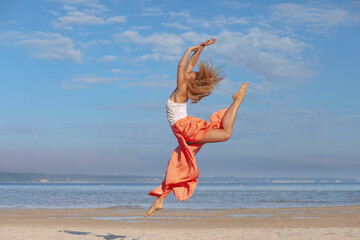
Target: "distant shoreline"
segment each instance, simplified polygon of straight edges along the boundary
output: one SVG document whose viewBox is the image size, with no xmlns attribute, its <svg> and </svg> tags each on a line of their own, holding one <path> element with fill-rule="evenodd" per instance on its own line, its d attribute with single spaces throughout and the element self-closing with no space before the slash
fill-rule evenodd
<svg viewBox="0 0 360 240">
<path fill-rule="evenodd" d="M 154 176 L 145 176 L 123 175 L 101 175 L 79 174 L 55 174 L 33 173 L 26 173 L 0 172 L 0 183 L 161 183 L 164 177 Z M 199 177 L 199 183 L 239 183 L 243 184 L 248 183 L 359 183 L 358 179 L 350 178 L 339 178 L 331 177 L 325 178 L 315 177 L 317 178 L 305 177 L 302 178 L 298 177 L 291 178 L 287 177 Z"/>
<path fill-rule="evenodd" d="M 359 181 L 344 181 L 340 180 L 334 181 L 328 181 L 324 182 L 311 180 L 275 180 L 266 182 L 260 181 L 253 181 L 255 182 L 245 181 L 203 181 L 199 180 L 199 184 L 205 183 L 208 184 L 232 184 L 230 183 L 237 184 L 342 184 L 346 183 L 351 184 L 356 184 L 360 183 Z M 162 181 L 116 181 L 112 182 L 104 181 L 0 181 L 0 184 L 57 184 L 118 184 L 122 183 L 127 184 L 160 184 Z"/>
<path fill-rule="evenodd" d="M 325 182 L 303 181 L 282 181 L 278 180 L 280 181 L 266 182 L 246 182 L 246 183 L 239 181 L 241 182 L 207 182 L 199 181 L 198 184 L 229 184 L 233 183 L 234 184 L 359 184 L 360 182 Z M 162 182 L 126 182 L 128 181 L 122 182 L 79 182 L 73 181 L 75 182 L 0 182 L 0 184 L 53 184 L 159 184 Z"/>
</svg>

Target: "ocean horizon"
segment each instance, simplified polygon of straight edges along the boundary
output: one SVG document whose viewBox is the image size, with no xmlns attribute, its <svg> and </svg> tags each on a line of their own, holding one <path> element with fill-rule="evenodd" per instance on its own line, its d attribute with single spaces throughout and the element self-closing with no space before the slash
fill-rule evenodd
<svg viewBox="0 0 360 240">
<path fill-rule="evenodd" d="M 180 203 L 171 193 L 164 203 L 167 209 L 232 209 L 255 208 L 279 208 L 335 206 L 356 205 L 360 205 L 360 183 L 201 183 L 200 181 L 192 197 L 188 200 Z M 146 194 L 159 185 L 158 183 L 36 183 L 0 183 L 0 208 L 5 209 L 33 209 L 42 208 L 46 209 L 63 208 L 111 208 L 115 207 L 124 208 L 148 208 L 154 198 Z"/>
</svg>

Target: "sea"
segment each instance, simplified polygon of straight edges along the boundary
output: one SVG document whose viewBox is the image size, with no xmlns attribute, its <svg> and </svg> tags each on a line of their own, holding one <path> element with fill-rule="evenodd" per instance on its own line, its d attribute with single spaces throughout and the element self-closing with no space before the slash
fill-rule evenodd
<svg viewBox="0 0 360 240">
<path fill-rule="evenodd" d="M 331 206 L 360 205 L 360 183 L 249 183 L 245 184 L 239 183 L 199 183 L 192 197 L 188 201 L 179 202 L 172 194 L 165 200 L 164 205 L 167 209 L 229 209 L 274 208 L 312 207 Z M 155 198 L 147 195 L 148 192 L 159 185 L 151 183 L 37 183 L 0 183 L 0 209 L 36 209 L 40 208 L 47 209 L 76 208 L 110 208 L 114 207 L 127 208 L 142 208 L 147 209 Z"/>
</svg>

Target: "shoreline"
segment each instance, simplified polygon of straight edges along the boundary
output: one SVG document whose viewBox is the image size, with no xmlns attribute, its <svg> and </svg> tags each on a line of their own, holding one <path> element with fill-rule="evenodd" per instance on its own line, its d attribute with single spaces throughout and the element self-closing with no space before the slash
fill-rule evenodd
<svg viewBox="0 0 360 240">
<path fill-rule="evenodd" d="M 165 211 L 198 211 L 198 212 L 210 210 L 244 210 L 259 209 L 257 210 L 266 209 L 281 209 L 304 208 L 320 208 L 343 207 L 351 207 L 355 206 L 360 207 L 360 203 L 354 203 L 356 204 L 334 205 L 311 206 L 310 206 L 278 207 L 259 207 L 237 208 L 193 208 L 177 207 L 179 208 L 164 207 Z M 73 210 L 92 209 L 96 210 L 97 209 L 128 209 L 147 210 L 147 207 L 150 206 L 150 202 L 146 204 L 146 207 L 126 205 L 121 205 L 105 207 L 32 207 L 26 208 L 28 207 L 10 208 L 4 208 L 0 207 L 0 211 L 3 210 Z"/>
<path fill-rule="evenodd" d="M 187 209 L 166 209 L 155 213 L 153 217 L 143 218 L 147 210 L 140 208 L 122 208 L 118 207 L 108 208 L 66 209 L 0 209 L 0 239 L 49 239 L 53 238 L 64 239 L 154 239 L 155 235 L 159 239 L 237 239 L 241 238 L 250 239 L 303 239 L 307 238 L 318 239 L 357 239 L 360 234 L 360 204 L 351 206 L 313 207 L 291 208 L 226 209 L 203 209 L 199 210 Z M 103 234 L 112 234 L 114 238 L 107 237 Z"/>
</svg>

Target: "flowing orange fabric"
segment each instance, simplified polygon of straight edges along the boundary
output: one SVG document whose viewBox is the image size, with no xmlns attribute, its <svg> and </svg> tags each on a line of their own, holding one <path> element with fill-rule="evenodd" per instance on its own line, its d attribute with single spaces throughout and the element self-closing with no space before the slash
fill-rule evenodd
<svg viewBox="0 0 360 240">
<path fill-rule="evenodd" d="M 166 177 L 160 186 L 149 193 L 149 195 L 164 198 L 173 191 L 175 196 L 179 201 L 183 201 L 189 199 L 193 193 L 196 187 L 199 174 L 198 168 L 196 163 L 195 156 L 204 144 L 195 143 L 201 141 L 212 128 L 220 128 L 222 120 L 227 110 L 226 108 L 222 110 L 218 111 L 211 115 L 209 123 L 204 120 L 190 116 L 188 116 L 177 121 L 172 127 L 173 132 L 178 141 L 179 145 L 172 154 L 167 167 Z"/>
</svg>

